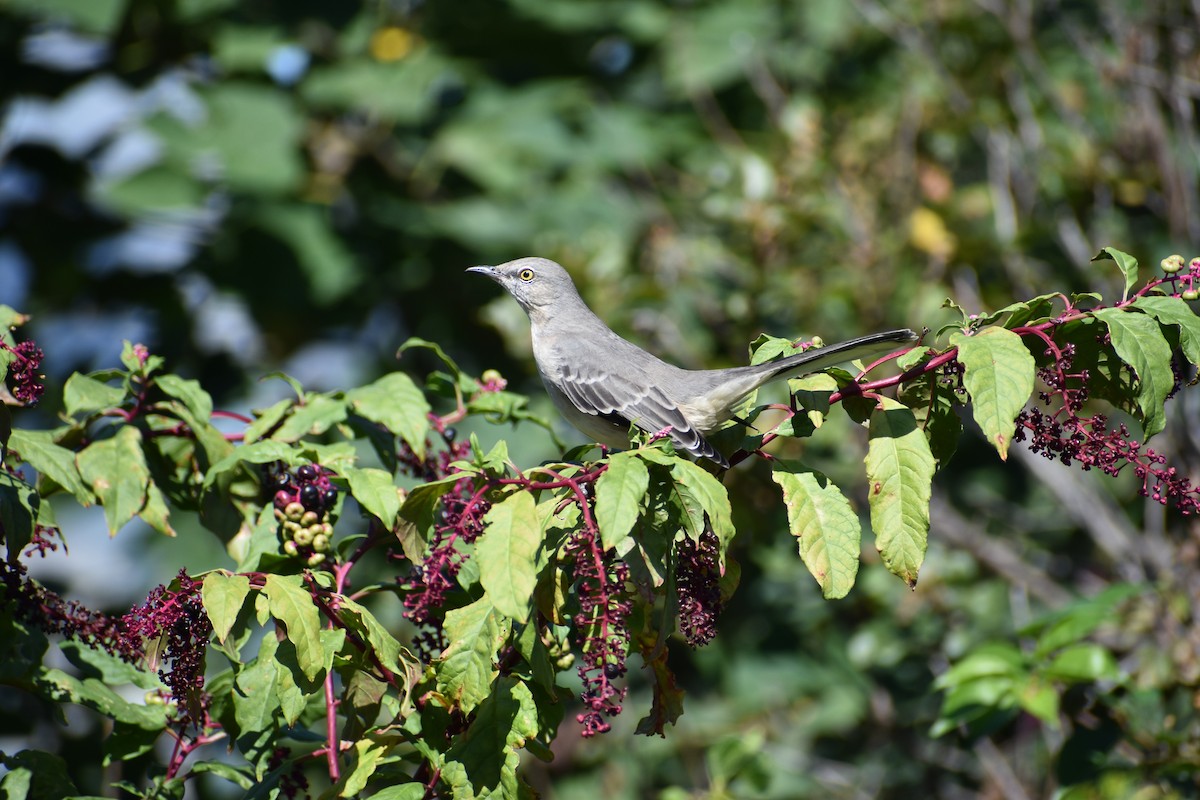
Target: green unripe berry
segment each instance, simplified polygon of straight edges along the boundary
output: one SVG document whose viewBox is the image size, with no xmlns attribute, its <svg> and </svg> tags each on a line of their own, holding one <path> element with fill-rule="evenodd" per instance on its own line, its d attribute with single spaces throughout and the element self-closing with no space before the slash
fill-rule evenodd
<svg viewBox="0 0 1200 800">
<path fill-rule="evenodd" d="M 812 347 L 816 348 L 823 347 L 825 343 L 822 337 L 818 336 L 814 336 L 811 340 Z"/>
<path fill-rule="evenodd" d="M 1186 301 L 1194 301 L 1200 298 L 1200 290 L 1194 289 L 1195 288 L 1186 290 L 1181 293 L 1181 297 Z"/>
<path fill-rule="evenodd" d="M 327 552 L 329 548 L 329 538 L 323 534 L 320 534 L 313 537 L 312 546 L 315 551 L 321 553 Z"/>
<path fill-rule="evenodd" d="M 320 533 L 326 536 L 331 538 L 333 534 L 333 528 L 332 524 L 326 522 L 321 524 L 321 529 Z"/>
<path fill-rule="evenodd" d="M 1182 255 L 1177 254 L 1173 254 L 1161 260 L 1160 266 L 1165 273 L 1170 274 L 1176 273 L 1183 269 L 1185 264 L 1185 260 Z"/>
<path fill-rule="evenodd" d="M 291 540 L 288 540 L 283 543 L 283 549 L 286 554 L 293 557 L 298 556 L 298 548 L 295 542 Z"/>
<path fill-rule="evenodd" d="M 323 553 L 313 553 L 307 560 L 307 565 L 311 567 L 318 566 L 326 560 L 326 555 Z"/>
<path fill-rule="evenodd" d="M 300 524 L 307 527 L 312 525 L 320 520 L 318 516 L 314 511 L 306 511 L 301 517 Z"/>
<path fill-rule="evenodd" d="M 285 512 L 289 519 L 298 520 L 302 517 L 305 512 L 303 505 L 298 502 L 294 501 L 287 504 Z"/>
<path fill-rule="evenodd" d="M 300 528 L 293 534 L 293 541 L 300 546 L 310 546 L 313 540 L 313 534 L 309 528 Z"/>
</svg>

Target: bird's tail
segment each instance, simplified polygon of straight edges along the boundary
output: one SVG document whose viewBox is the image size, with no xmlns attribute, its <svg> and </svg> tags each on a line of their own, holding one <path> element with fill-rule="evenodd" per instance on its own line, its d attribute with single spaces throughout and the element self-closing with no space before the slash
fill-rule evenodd
<svg viewBox="0 0 1200 800">
<path fill-rule="evenodd" d="M 910 329 L 899 329 L 864 336 L 832 345 L 813 348 L 802 353 L 776 361 L 763 364 L 758 367 L 769 380 L 816 372 L 826 368 L 860 359 L 865 360 L 884 355 L 916 341 L 921 337 Z"/>
</svg>

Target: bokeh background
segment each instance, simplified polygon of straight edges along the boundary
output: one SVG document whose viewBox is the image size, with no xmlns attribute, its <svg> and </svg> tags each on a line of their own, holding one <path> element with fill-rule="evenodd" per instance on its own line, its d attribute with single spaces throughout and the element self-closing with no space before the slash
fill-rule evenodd
<svg viewBox="0 0 1200 800">
<path fill-rule="evenodd" d="M 939 327 L 946 296 L 975 311 L 1044 293 L 1113 289 L 1116 272 L 1088 263 L 1100 246 L 1114 245 L 1153 265 L 1171 252 L 1200 255 L 1200 8 L 1188 0 L 940 0 L 933 2 L 870 0 L 491 0 L 360 2 L 192 0 L 3 0 L 0 16 L 0 301 L 35 315 L 27 331 L 46 352 L 47 402 L 17 424 L 53 425 L 54 400 L 69 373 L 115 365 L 123 338 L 143 343 L 212 392 L 221 408 L 244 411 L 275 398 L 260 376 L 280 368 L 314 389 L 349 388 L 399 366 L 423 374 L 423 355 L 394 356 L 410 334 L 437 341 L 469 371 L 495 367 L 549 412 L 535 380 L 522 313 L 489 282 L 463 274 L 464 267 L 536 253 L 571 269 L 586 299 L 614 328 L 683 366 L 736 365 L 758 333 L 832 340 L 888 326 Z M 743 578 L 715 644 L 671 653 L 688 696 L 686 713 L 666 741 L 631 736 L 648 702 L 635 679 L 626 714 L 611 735 L 584 743 L 565 730 L 553 764 L 530 763 L 530 780 L 549 798 L 1045 797 L 1062 788 L 1080 797 L 1193 796 L 1200 735 L 1200 616 L 1196 527 L 1136 495 L 1133 481 L 1100 479 L 1017 452 L 1003 465 L 980 439 L 968 437 L 936 487 L 930 556 L 915 592 L 886 575 L 868 542 L 858 585 L 847 600 L 825 603 L 796 555 L 773 483 L 758 466 L 731 475 Z M 1121 680 L 1063 688 L 1059 726 L 1010 709 L 969 730 L 931 731 L 942 703 L 934 679 L 985 642 L 1019 644 L 1030 621 L 1126 582 L 1136 598 L 1090 634 L 1120 663 Z M 64 531 L 83 568 L 53 573 L 67 591 L 120 610 L 178 570 L 220 566 L 220 545 L 197 536 L 165 549 L 137 530 L 110 542 L 86 515 Z M 863 436 L 851 424 L 831 423 L 796 454 L 861 495 Z M 1171 402 L 1172 423 L 1154 444 L 1185 472 L 1200 466 L 1196 389 Z M 98 750 L 90 721 L 37 724 L 38 744 L 88 764 Z M 30 708 L 0 686 L 0 733 L 7 749 L 30 731 Z M 557 455 L 549 436 L 518 428 L 513 450 L 529 463 Z"/>
</svg>

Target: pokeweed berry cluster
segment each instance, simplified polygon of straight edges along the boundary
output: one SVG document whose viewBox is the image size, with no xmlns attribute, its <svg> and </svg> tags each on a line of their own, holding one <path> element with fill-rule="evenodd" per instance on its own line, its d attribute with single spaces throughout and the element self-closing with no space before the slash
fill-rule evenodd
<svg viewBox="0 0 1200 800">
<path fill-rule="evenodd" d="M 7 380 L 13 398 L 26 406 L 36 406 L 44 392 L 44 376 L 39 372 L 44 355 L 43 351 L 31 340 L 21 342 L 11 347 L 0 338 L 0 349 L 10 352 L 13 357 L 8 369 Z"/>
<path fill-rule="evenodd" d="M 331 484 L 329 471 L 318 465 L 304 465 L 291 472 L 276 465 L 272 474 L 274 492 L 274 515 L 280 524 L 279 529 L 283 551 L 290 556 L 303 559 L 309 567 L 316 567 L 325 562 L 330 552 L 333 532 L 331 514 L 338 500 L 338 490 Z"/>
<path fill-rule="evenodd" d="M 398 581 L 404 589 L 404 615 L 421 630 L 413 641 L 419 657 L 432 658 L 447 645 L 441 624 L 447 593 L 452 590 L 466 557 L 459 548 L 472 542 L 483 533 L 483 517 L 492 505 L 474 488 L 472 478 L 465 477 L 441 498 L 433 532 L 425 558 Z M 471 449 L 469 443 L 457 441 L 457 432 L 440 418 L 431 415 L 432 427 L 441 434 L 442 448 L 435 448 L 427 440 L 424 458 L 417 456 L 406 443 L 402 443 L 397 457 L 407 473 L 425 480 L 436 480 L 454 474 L 453 462 L 468 457 Z"/>
<path fill-rule="evenodd" d="M 206 648 L 212 631 L 212 625 L 204 608 L 201 594 L 202 581 L 193 579 L 182 569 L 176 579 L 178 589 L 159 586 L 152 590 L 142 605 L 132 608 L 120 621 L 123 646 L 127 652 L 145 652 L 146 642 L 161 640 L 161 662 L 170 662 L 170 668 L 159 667 L 158 674 L 168 688 L 175 705 L 175 724 L 182 729 L 192 725 L 201 728 L 208 724 L 207 713 L 209 698 L 203 690 Z"/>
<path fill-rule="evenodd" d="M 677 560 L 675 569 L 677 594 L 679 606 L 678 613 L 680 631 L 691 647 L 699 647 L 707 644 L 717 635 L 716 621 L 723 607 L 720 588 L 719 541 L 711 531 L 706 531 L 698 542 L 686 537 L 676 543 Z"/>
<path fill-rule="evenodd" d="M 1194 301 L 1200 298 L 1200 257 L 1193 257 L 1190 261 L 1186 261 L 1182 255 L 1174 254 L 1163 259 L 1160 264 L 1163 271 L 1173 283 L 1175 288 L 1175 294 L 1186 301 Z M 1189 270 L 1184 272 L 1185 265 Z"/>
<path fill-rule="evenodd" d="M 585 514 L 585 526 L 575 533 L 564 549 L 567 557 L 573 559 L 580 609 L 573 619 L 574 627 L 584 639 L 580 647 L 583 656 L 577 671 L 584 685 L 580 697 L 586 710 L 575 718 L 582 727 L 581 735 L 586 738 L 610 731 L 611 725 L 606 718 L 620 714 L 627 688 L 615 685 L 626 673 L 631 636 L 628 619 L 632 611 L 632 603 L 625 589 L 630 570 L 626 563 L 611 557 L 600 542 L 599 532 Z"/>
<path fill-rule="evenodd" d="M 1091 377 L 1087 369 L 1074 369 L 1078 349 L 1072 344 L 1060 345 L 1047 336 L 1045 354 L 1050 363 L 1039 370 L 1038 376 L 1045 388 L 1038 396 L 1046 411 L 1033 407 L 1024 409 L 1017 417 L 1016 441 L 1027 441 L 1032 452 L 1067 465 L 1078 464 L 1085 470 L 1097 469 L 1114 477 L 1128 467 L 1141 482 L 1139 494 L 1165 505 L 1172 502 L 1184 517 L 1200 513 L 1200 487 L 1165 464 L 1167 458 L 1133 437 L 1125 424 L 1113 428 L 1104 414 L 1087 415 L 1083 409 L 1089 397 L 1088 385 Z M 1188 301 L 1200 299 L 1200 256 L 1187 261 L 1179 254 L 1162 259 L 1161 266 L 1167 278 L 1157 284 L 1170 289 L 1170 295 Z M 1175 385 L 1170 394 L 1174 394 L 1183 381 L 1174 364 Z M 1102 344 L 1109 343 L 1106 334 Z"/>
</svg>

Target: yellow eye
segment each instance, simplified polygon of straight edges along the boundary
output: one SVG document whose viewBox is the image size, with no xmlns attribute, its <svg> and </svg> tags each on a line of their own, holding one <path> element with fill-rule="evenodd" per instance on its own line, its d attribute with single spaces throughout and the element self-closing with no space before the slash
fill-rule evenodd
<svg viewBox="0 0 1200 800">
<path fill-rule="evenodd" d="M 534 276 L 534 270 L 527 268 L 520 270 L 519 277 L 523 282 L 529 282 L 533 280 Z"/>
</svg>

